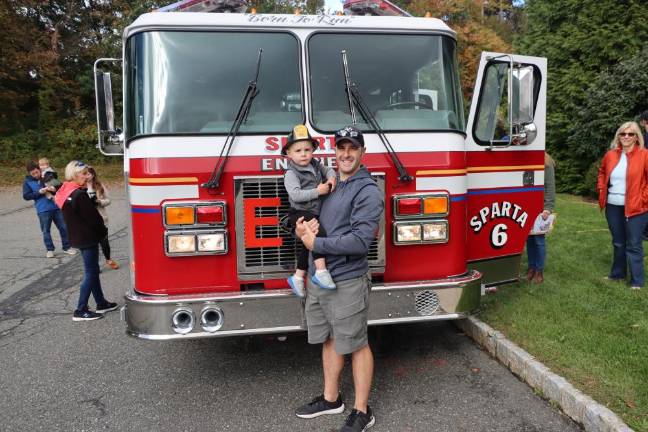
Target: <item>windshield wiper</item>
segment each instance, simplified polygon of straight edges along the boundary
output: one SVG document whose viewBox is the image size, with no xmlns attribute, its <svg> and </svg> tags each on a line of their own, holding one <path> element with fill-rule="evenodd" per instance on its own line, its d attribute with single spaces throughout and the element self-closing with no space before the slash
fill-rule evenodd
<svg viewBox="0 0 648 432">
<path fill-rule="evenodd" d="M 347 95 L 353 125 L 357 123 L 355 108 L 356 107 L 364 119 L 373 129 L 379 137 L 399 174 L 398 179 L 403 182 L 409 182 L 413 180 L 391 145 L 388 139 L 371 110 L 362 99 L 355 83 L 352 82 L 349 73 L 346 50 L 341 50 L 345 83 L 345 88 Z"/>
<path fill-rule="evenodd" d="M 242 124 L 246 122 L 254 99 L 259 93 L 257 85 L 260 69 L 262 49 L 259 49 L 255 76 L 253 80 L 249 82 L 248 86 L 243 97 L 234 121 L 229 131 L 222 149 L 218 157 L 216 164 L 208 181 L 200 186 L 204 188 L 213 189 L 220 187 L 220 180 L 233 145 L 234 141 L 238 134 Z"/>
</svg>

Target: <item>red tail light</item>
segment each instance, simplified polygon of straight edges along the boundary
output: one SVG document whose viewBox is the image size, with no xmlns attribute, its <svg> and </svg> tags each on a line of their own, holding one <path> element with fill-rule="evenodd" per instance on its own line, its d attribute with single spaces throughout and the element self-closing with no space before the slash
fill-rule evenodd
<svg viewBox="0 0 648 432">
<path fill-rule="evenodd" d="M 223 206 L 197 206 L 197 223 L 200 224 L 211 224 L 209 225 L 222 224 L 224 221 L 224 210 Z"/>
<path fill-rule="evenodd" d="M 397 214 L 402 216 L 413 215 L 417 215 L 421 213 L 421 198 L 416 197 L 414 198 L 403 198 L 397 200 Z"/>
</svg>

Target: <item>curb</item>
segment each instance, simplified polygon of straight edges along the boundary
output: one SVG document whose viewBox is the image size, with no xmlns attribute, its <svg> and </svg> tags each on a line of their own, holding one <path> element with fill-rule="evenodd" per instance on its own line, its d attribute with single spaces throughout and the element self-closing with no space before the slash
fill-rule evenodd
<svg viewBox="0 0 648 432">
<path fill-rule="evenodd" d="M 582 425 L 586 432 L 634 432 L 619 417 L 610 410 L 575 388 L 562 377 L 554 373 L 528 353 L 509 340 L 500 332 L 474 317 L 469 317 L 464 319 L 454 321 L 455 325 L 487 351 L 494 358 L 534 389 L 540 392 L 543 397 L 558 404 L 562 411 L 573 420 Z"/>
</svg>

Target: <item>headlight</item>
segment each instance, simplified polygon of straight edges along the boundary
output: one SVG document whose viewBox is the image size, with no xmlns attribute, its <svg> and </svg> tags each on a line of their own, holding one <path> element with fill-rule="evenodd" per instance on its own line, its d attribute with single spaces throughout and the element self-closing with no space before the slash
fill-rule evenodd
<svg viewBox="0 0 648 432">
<path fill-rule="evenodd" d="M 198 240 L 198 252 L 210 252 L 225 251 L 225 233 L 216 233 L 214 234 L 202 234 L 197 236 Z"/>
<path fill-rule="evenodd" d="M 421 242 L 421 224 L 412 225 L 408 224 L 409 225 L 397 225 L 397 235 L 396 242 Z"/>
<path fill-rule="evenodd" d="M 443 222 L 433 222 L 429 223 L 423 223 L 423 241 L 440 242 L 447 241 L 447 223 Z"/>
<path fill-rule="evenodd" d="M 393 232 L 395 245 L 404 245 L 432 243 L 446 243 L 448 240 L 448 222 L 445 220 L 421 220 L 419 221 L 395 222 Z"/>
<path fill-rule="evenodd" d="M 168 251 L 170 254 L 185 253 L 192 253 L 196 251 L 195 242 L 195 235 L 168 235 Z"/>
<path fill-rule="evenodd" d="M 165 232 L 166 256 L 173 256 L 214 255 L 226 254 L 228 252 L 227 235 L 227 230 L 211 231 L 194 230 L 190 231 L 184 231 L 176 233 L 169 231 Z"/>
</svg>

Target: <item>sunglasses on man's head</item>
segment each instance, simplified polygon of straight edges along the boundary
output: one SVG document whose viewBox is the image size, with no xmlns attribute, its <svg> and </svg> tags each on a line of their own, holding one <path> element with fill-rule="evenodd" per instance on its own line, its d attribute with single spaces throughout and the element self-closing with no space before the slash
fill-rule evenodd
<svg viewBox="0 0 648 432">
<path fill-rule="evenodd" d="M 344 137 L 357 138 L 359 135 L 358 131 L 353 129 L 347 128 L 338 131 L 337 134 L 338 137 Z"/>
<path fill-rule="evenodd" d="M 77 161 L 75 164 L 76 167 L 84 167 L 87 165 L 81 161 Z"/>
<path fill-rule="evenodd" d="M 619 133 L 619 136 L 624 137 L 633 137 L 637 135 L 634 133 Z"/>
</svg>

